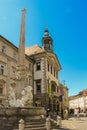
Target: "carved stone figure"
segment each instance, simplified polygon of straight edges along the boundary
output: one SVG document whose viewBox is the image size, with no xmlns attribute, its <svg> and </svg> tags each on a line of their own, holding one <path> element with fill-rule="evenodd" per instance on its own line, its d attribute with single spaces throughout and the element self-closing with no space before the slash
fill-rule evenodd
<svg viewBox="0 0 87 130">
<path fill-rule="evenodd" d="M 32 106 L 33 98 L 32 91 L 32 87 L 30 86 L 28 86 L 24 88 L 21 93 L 21 99 L 16 99 L 16 96 L 13 88 L 11 87 L 9 87 L 9 97 L 8 98 L 9 106 L 14 107 L 21 107 L 28 106 Z"/>
<path fill-rule="evenodd" d="M 21 93 L 22 97 L 20 101 L 20 106 L 32 106 L 33 95 L 32 94 L 32 87 L 30 86 L 28 86 L 24 88 Z"/>
<path fill-rule="evenodd" d="M 16 98 L 15 93 L 13 87 L 9 87 L 8 100 L 9 105 L 13 107 L 14 107 L 16 102 Z"/>
</svg>

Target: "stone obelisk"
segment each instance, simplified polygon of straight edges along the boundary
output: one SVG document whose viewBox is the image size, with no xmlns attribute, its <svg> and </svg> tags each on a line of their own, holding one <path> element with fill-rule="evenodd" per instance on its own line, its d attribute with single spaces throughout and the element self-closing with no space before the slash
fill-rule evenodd
<svg viewBox="0 0 87 130">
<path fill-rule="evenodd" d="M 24 8 L 22 11 L 22 21 L 21 25 L 20 38 L 19 46 L 18 55 L 18 65 L 21 66 L 25 66 L 25 16 L 26 10 Z"/>
<path fill-rule="evenodd" d="M 22 20 L 21 24 L 20 39 L 18 53 L 18 58 L 17 73 L 17 97 L 20 97 L 20 94 L 22 90 L 26 87 L 27 84 L 28 86 L 28 81 L 26 80 L 27 74 L 25 60 L 25 15 L 26 11 L 24 8 L 22 11 Z"/>
</svg>

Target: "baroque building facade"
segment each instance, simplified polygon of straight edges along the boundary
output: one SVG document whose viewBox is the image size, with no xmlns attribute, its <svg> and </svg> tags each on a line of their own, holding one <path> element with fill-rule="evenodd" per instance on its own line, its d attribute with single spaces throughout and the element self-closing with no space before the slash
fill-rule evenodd
<svg viewBox="0 0 87 130">
<path fill-rule="evenodd" d="M 58 72 L 60 71 L 61 67 L 57 57 L 53 52 L 53 45 L 52 41 L 53 43 L 51 36 L 49 36 L 49 33 L 47 29 L 44 31 L 44 35 L 42 39 L 42 46 L 43 44 L 42 48 L 37 45 L 30 47 L 29 47 L 25 49 L 25 53 L 33 60 L 35 61 L 34 64 L 34 102 L 36 106 L 42 106 L 46 107 L 50 108 L 49 107 L 53 110 L 55 109 L 59 109 L 59 103 L 58 96 L 60 93 L 58 77 Z"/>
<path fill-rule="evenodd" d="M 21 90 L 19 89 L 17 84 L 20 80 L 18 78 L 18 69 L 17 71 L 18 67 L 17 68 L 18 64 L 17 66 L 18 56 L 18 48 L 15 46 L 9 41 L 0 35 L 0 104 L 4 104 L 2 105 L 6 104 L 7 99 L 8 99 L 9 88 L 11 85 L 12 89 L 13 87 L 16 94 L 17 95 L 19 95 L 19 93 Z M 33 82 L 33 61 L 27 56 L 25 56 L 26 67 L 28 71 L 29 75 L 28 74 L 29 85 L 32 86 Z"/>
<path fill-rule="evenodd" d="M 69 109 L 81 108 L 80 109 L 80 110 L 87 111 L 87 89 L 84 90 L 80 92 L 76 95 L 72 96 L 69 97 Z"/>
<path fill-rule="evenodd" d="M 33 92 L 33 105 L 36 106 L 42 106 L 46 108 L 50 108 L 53 111 L 58 110 L 56 111 L 61 111 L 62 107 L 61 102 L 59 99 L 60 94 L 61 95 L 64 97 L 63 102 L 63 108 L 66 107 L 68 107 L 68 88 L 65 86 L 60 84 L 58 75 L 60 70 L 61 70 L 61 66 L 57 57 L 53 50 L 53 42 L 52 38 L 49 34 L 48 29 L 47 28 L 44 32 L 44 36 L 42 38 L 42 47 L 36 45 L 29 47 L 25 48 L 25 9 L 23 9 L 22 12 L 22 21 L 21 26 L 20 39 L 19 48 L 18 48 L 12 43 L 2 36 L 0 34 L 0 104 L 6 105 L 7 101 L 8 102 L 9 88 L 10 86 L 13 88 L 17 98 L 20 98 L 21 95 L 20 94 L 24 87 L 31 85 L 33 89 L 32 94 Z M 61 88 L 62 86 L 63 90 L 64 95 L 62 95 L 60 87 Z"/>
<path fill-rule="evenodd" d="M 60 102 L 61 109 L 65 110 L 63 109 L 69 109 L 69 102 L 68 93 L 68 89 L 66 85 L 64 83 L 64 85 L 60 83 L 59 87 L 60 85 L 60 91 L 62 92 L 60 92 L 62 95 L 62 102 Z M 62 90 L 61 91 L 61 89 L 62 89 Z"/>
</svg>

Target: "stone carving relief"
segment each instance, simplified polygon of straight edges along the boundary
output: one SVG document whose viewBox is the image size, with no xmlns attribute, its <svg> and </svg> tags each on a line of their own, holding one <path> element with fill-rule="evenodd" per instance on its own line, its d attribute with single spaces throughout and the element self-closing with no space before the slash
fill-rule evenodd
<svg viewBox="0 0 87 130">
<path fill-rule="evenodd" d="M 20 101 L 20 105 L 23 106 L 27 106 L 27 105 L 31 106 L 32 104 L 33 95 L 32 94 L 32 87 L 30 86 L 28 86 L 24 88 L 21 93 L 22 96 Z"/>
<path fill-rule="evenodd" d="M 18 81 L 23 80 L 24 80 L 28 82 L 29 80 L 30 73 L 27 71 L 17 71 L 16 76 L 16 80 L 20 80 Z"/>
<path fill-rule="evenodd" d="M 24 88 L 21 93 L 21 98 L 20 99 L 16 99 L 15 91 L 14 91 L 13 87 L 9 87 L 9 93 L 8 100 L 9 106 L 14 107 L 21 107 L 28 106 L 32 106 L 33 98 L 32 91 L 32 87 L 30 86 L 28 86 Z"/>
<path fill-rule="evenodd" d="M 9 87 L 9 91 L 8 96 L 9 94 L 8 98 L 8 102 L 10 106 L 14 107 L 16 99 L 15 93 L 13 87 Z"/>
</svg>

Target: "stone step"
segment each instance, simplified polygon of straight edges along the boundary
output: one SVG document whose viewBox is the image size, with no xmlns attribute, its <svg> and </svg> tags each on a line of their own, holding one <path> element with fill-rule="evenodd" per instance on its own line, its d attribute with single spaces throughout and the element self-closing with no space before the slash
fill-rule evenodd
<svg viewBox="0 0 87 130">
<path fill-rule="evenodd" d="M 36 119 L 32 120 L 25 120 L 25 124 L 24 122 L 25 126 L 25 129 L 23 130 L 46 130 L 46 120 L 39 120 Z M 51 129 L 56 127 L 56 123 L 55 125 L 54 121 L 51 120 Z M 14 130 L 18 130 L 18 127 L 15 127 Z"/>
<path fill-rule="evenodd" d="M 39 127 L 45 127 L 45 124 L 36 124 L 32 125 L 28 124 L 24 126 L 26 127 L 24 128 L 31 128 L 34 127 L 32 128 Z"/>
<path fill-rule="evenodd" d="M 33 119 L 29 120 L 31 119 L 27 119 L 24 121 L 25 129 L 30 130 L 34 130 L 32 129 L 40 130 L 38 129 L 42 130 L 45 130 L 45 124 L 46 120 L 40 119 Z M 19 128 L 18 127 L 18 126 L 15 125 L 14 130 Z"/>
<path fill-rule="evenodd" d="M 47 130 L 46 127 L 37 127 L 35 128 L 26 128 L 23 130 Z M 15 130 L 20 130 L 18 129 L 12 129 Z M 8 130 L 6 129 L 2 129 L 3 130 Z M 1 129 L 0 129 L 0 130 L 1 130 Z"/>
<path fill-rule="evenodd" d="M 25 121 L 25 125 L 30 124 L 30 125 L 39 124 L 45 124 L 46 121 L 38 121 L 40 122 L 36 121 L 38 122 L 32 121 Z"/>
<path fill-rule="evenodd" d="M 47 119 L 40 119 L 42 118 L 38 119 L 28 119 L 28 118 L 24 121 L 28 121 L 33 122 L 31 121 L 36 122 L 40 121 L 38 122 L 42 121 L 45 121 Z"/>
<path fill-rule="evenodd" d="M 46 127 L 40 127 L 32 128 L 34 127 L 30 128 L 26 128 L 23 130 L 47 130 Z"/>
<path fill-rule="evenodd" d="M 46 130 L 45 122 L 47 121 L 43 120 L 39 120 L 41 119 L 37 120 L 39 119 L 36 119 L 32 120 L 26 120 L 25 123 L 25 130 Z"/>
</svg>

